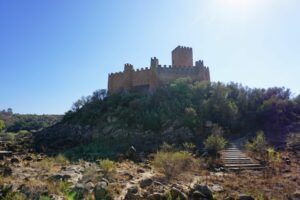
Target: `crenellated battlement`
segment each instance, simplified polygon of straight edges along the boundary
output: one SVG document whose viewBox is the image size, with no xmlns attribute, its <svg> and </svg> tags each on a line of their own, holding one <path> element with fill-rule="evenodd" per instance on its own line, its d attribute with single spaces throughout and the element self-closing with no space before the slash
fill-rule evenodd
<svg viewBox="0 0 300 200">
<path fill-rule="evenodd" d="M 186 77 L 190 77 L 193 81 L 210 81 L 209 67 L 204 66 L 203 60 L 196 61 L 194 66 L 193 63 L 192 52 L 192 48 L 188 47 L 178 46 L 172 52 L 172 65 L 160 65 L 159 60 L 155 57 L 150 58 L 150 67 L 140 68 L 135 70 L 132 64 L 126 63 L 122 72 L 110 73 L 108 77 L 108 87 L 109 93 L 113 93 L 124 90 L 153 90 L 161 85 L 169 83 L 178 78 Z"/>
</svg>

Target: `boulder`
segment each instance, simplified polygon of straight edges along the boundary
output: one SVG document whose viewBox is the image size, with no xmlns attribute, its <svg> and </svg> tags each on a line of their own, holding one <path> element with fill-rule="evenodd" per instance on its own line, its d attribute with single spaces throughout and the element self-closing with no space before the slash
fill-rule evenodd
<svg viewBox="0 0 300 200">
<path fill-rule="evenodd" d="M 70 175 L 66 174 L 56 174 L 52 175 L 50 178 L 49 176 L 49 180 L 54 181 L 66 181 L 70 179 L 72 177 Z"/>
<path fill-rule="evenodd" d="M 20 162 L 19 158 L 18 158 L 14 156 L 15 157 L 12 157 L 10 161 L 12 164 L 16 164 L 20 163 Z"/>
<path fill-rule="evenodd" d="M 142 200 L 143 198 L 138 192 L 137 193 L 135 188 L 128 188 L 127 192 L 124 198 L 124 200 Z"/>
<path fill-rule="evenodd" d="M 203 200 L 207 199 L 206 196 L 199 191 L 194 191 L 190 196 L 191 199 L 194 200 Z"/>
<path fill-rule="evenodd" d="M 131 146 L 127 151 L 126 154 L 127 158 L 131 160 L 136 161 L 138 157 L 137 155 L 137 151 L 136 151 L 135 147 Z"/>
<path fill-rule="evenodd" d="M 101 181 L 97 183 L 94 189 L 94 195 L 96 200 L 107 199 L 107 200 L 112 199 L 112 197 L 108 191 L 107 192 L 108 183 L 104 181 Z"/>
<path fill-rule="evenodd" d="M 12 155 L 12 152 L 10 151 L 0 151 L 0 160 L 3 160 L 5 158 L 3 157 L 8 157 Z"/>
<path fill-rule="evenodd" d="M 27 157 L 23 158 L 23 161 L 32 161 L 34 159 L 30 156 L 25 156 Z"/>
<path fill-rule="evenodd" d="M 185 200 L 187 200 L 188 199 L 186 194 L 185 194 L 178 189 L 174 187 L 172 187 L 170 191 L 170 193 L 172 197 L 172 199 Z"/>
<path fill-rule="evenodd" d="M 165 198 L 164 194 L 158 193 L 155 193 L 148 195 L 146 199 L 149 200 L 165 200 Z"/>
<path fill-rule="evenodd" d="M 129 188 L 128 187 L 128 192 L 132 194 L 137 194 L 138 192 L 138 187 L 137 186 L 133 186 Z"/>
<path fill-rule="evenodd" d="M 252 196 L 244 194 L 239 194 L 237 200 L 254 200 L 254 198 Z"/>
<path fill-rule="evenodd" d="M 146 178 L 146 179 L 141 180 L 139 184 L 141 188 L 145 188 L 151 186 L 153 182 L 154 181 L 150 178 Z"/>
<path fill-rule="evenodd" d="M 88 182 L 84 185 L 85 190 L 90 191 L 92 191 L 95 187 L 95 185 L 91 182 L 90 181 Z"/>
<path fill-rule="evenodd" d="M 145 170 L 140 168 L 138 170 L 137 168 L 137 173 L 145 173 Z"/>
<path fill-rule="evenodd" d="M 212 192 L 220 192 L 224 191 L 224 189 L 221 185 L 215 184 L 211 187 L 210 188 Z"/>
<path fill-rule="evenodd" d="M 298 190 L 294 192 L 289 199 L 290 200 L 300 200 L 300 190 Z"/>
<path fill-rule="evenodd" d="M 235 198 L 231 196 L 229 196 L 224 199 L 226 200 L 235 200 Z"/>
<path fill-rule="evenodd" d="M 213 200 L 213 197 L 212 192 L 207 185 L 195 184 L 191 190 L 190 189 L 189 196 L 191 196 L 191 198 L 196 200 L 197 199 L 202 199 Z"/>
<path fill-rule="evenodd" d="M 1 165 L 0 168 L 0 175 L 4 177 L 8 177 L 8 176 L 12 175 L 12 170 L 9 166 L 3 165 Z"/>
</svg>

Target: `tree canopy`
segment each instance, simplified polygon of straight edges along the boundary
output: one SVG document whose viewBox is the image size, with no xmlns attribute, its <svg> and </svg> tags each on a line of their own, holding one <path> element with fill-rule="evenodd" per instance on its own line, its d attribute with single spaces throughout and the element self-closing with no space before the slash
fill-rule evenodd
<svg viewBox="0 0 300 200">
<path fill-rule="evenodd" d="M 219 82 L 215 83 L 193 82 L 187 78 L 181 78 L 168 85 L 159 89 L 155 92 L 150 94 L 141 93 L 125 92 L 108 96 L 102 94 L 101 98 L 96 98 L 100 93 L 95 93 L 80 105 L 77 109 L 73 109 L 64 116 L 64 122 L 94 125 L 100 126 L 113 122 L 121 127 L 130 128 L 137 128 L 141 127 L 145 130 L 149 130 L 158 131 L 165 127 L 176 122 L 177 126 L 184 126 L 196 131 L 205 131 L 207 122 L 217 124 L 223 128 L 225 133 L 240 133 L 255 132 L 259 130 L 269 130 L 281 132 L 282 128 L 296 121 L 299 121 L 300 112 L 299 105 L 299 97 L 292 100 L 290 90 L 285 88 L 277 87 L 265 89 L 243 87 L 242 85 L 234 83 L 224 84 Z"/>
</svg>

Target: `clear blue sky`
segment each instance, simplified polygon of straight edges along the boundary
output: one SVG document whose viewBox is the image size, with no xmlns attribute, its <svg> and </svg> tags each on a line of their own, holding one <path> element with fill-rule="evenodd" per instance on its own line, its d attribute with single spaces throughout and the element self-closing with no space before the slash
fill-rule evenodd
<svg viewBox="0 0 300 200">
<path fill-rule="evenodd" d="M 300 1 L 296 0 L 155 0 L 148 1 L 132 0 L 120 1 L 80 0 L 0 0 L 0 70 L 1 74 L 0 91 L 0 109 L 11 107 L 15 112 L 24 113 L 38 113 L 61 114 L 68 110 L 73 102 L 82 96 L 91 94 L 94 90 L 107 87 L 107 75 L 111 72 L 122 71 L 124 63 L 128 62 L 137 67 L 149 67 L 150 57 L 157 56 L 162 64 L 171 64 L 171 50 L 178 45 L 184 45 L 193 47 L 194 53 L 194 60 L 201 59 L 210 67 L 212 80 L 224 82 L 234 81 L 250 87 L 259 87 L 282 86 L 289 88 L 296 94 L 300 94 Z"/>
</svg>

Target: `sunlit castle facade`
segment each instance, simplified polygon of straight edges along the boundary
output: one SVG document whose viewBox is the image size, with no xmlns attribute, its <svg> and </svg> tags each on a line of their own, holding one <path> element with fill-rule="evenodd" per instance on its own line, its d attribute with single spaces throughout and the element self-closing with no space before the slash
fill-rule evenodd
<svg viewBox="0 0 300 200">
<path fill-rule="evenodd" d="M 109 94 L 117 93 L 125 90 L 144 91 L 152 91 L 161 86 L 169 83 L 179 78 L 189 77 L 192 81 L 203 81 L 210 82 L 210 75 L 209 68 L 205 66 L 202 60 L 196 61 L 194 66 L 193 59 L 193 52 L 192 48 L 188 47 L 178 46 L 172 52 L 172 65 L 167 66 L 165 65 L 163 66 L 159 64 L 159 60 L 155 57 L 151 58 L 150 67 L 143 68 L 135 70 L 131 64 L 124 64 L 124 72 L 113 73 L 109 74 L 108 81 L 108 90 Z"/>
</svg>

